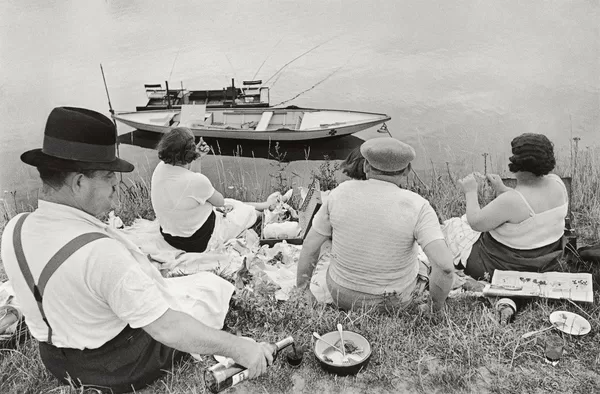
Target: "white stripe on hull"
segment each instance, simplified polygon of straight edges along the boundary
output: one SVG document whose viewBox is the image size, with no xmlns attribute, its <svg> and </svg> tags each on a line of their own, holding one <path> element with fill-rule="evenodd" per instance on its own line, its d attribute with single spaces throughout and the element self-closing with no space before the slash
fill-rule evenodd
<svg viewBox="0 0 600 394">
<path fill-rule="evenodd" d="M 261 132 L 233 130 L 215 130 L 208 129 L 204 130 L 196 129 L 190 129 L 196 137 L 219 138 L 225 138 L 255 140 L 293 141 L 308 140 L 348 135 L 364 130 L 384 122 L 382 120 L 362 124 L 346 126 L 334 129 L 334 134 L 332 130 L 302 131 L 295 130 L 285 131 L 277 131 Z M 120 121 L 129 126 L 140 130 L 161 133 L 168 133 L 173 127 L 169 127 L 152 125 L 139 123 L 118 119 Z"/>
<path fill-rule="evenodd" d="M 302 130 L 281 129 L 277 130 L 259 131 L 251 129 L 236 129 L 214 128 L 208 126 L 200 128 L 190 127 L 195 136 L 211 138 L 226 138 L 246 140 L 281 141 L 298 141 L 320 139 L 353 134 L 377 125 L 382 123 L 390 119 L 387 115 L 379 114 L 367 114 L 372 115 L 371 119 L 360 121 L 355 120 L 345 125 L 342 123 L 338 126 L 331 125 L 325 128 Z M 141 113 L 125 113 L 114 115 L 115 119 L 129 126 L 139 130 L 161 133 L 167 133 L 178 125 L 166 126 L 165 123 L 170 123 L 167 121 L 179 112 L 177 111 L 167 111 L 161 112 L 157 111 L 153 114 L 154 111 L 145 111 Z M 137 121 L 129 118 L 126 116 L 142 118 L 143 122 Z M 357 112 L 347 111 L 349 115 L 358 114 Z M 153 116 L 162 116 L 159 118 L 149 119 Z"/>
</svg>

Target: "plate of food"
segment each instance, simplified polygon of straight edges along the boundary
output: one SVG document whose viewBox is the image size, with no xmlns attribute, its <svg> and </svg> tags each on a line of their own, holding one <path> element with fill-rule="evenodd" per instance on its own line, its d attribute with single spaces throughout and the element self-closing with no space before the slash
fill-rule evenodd
<svg viewBox="0 0 600 394">
<path fill-rule="evenodd" d="M 549 319 L 552 324 L 558 329 L 568 334 L 573 335 L 579 336 L 587 334 L 591 331 L 591 326 L 589 322 L 584 318 L 576 313 L 565 311 L 555 311 L 550 315 Z"/>
<path fill-rule="evenodd" d="M 367 366 L 371 356 L 371 347 L 369 341 L 360 334 L 350 331 L 343 331 L 343 342 L 345 357 L 342 351 L 342 340 L 339 331 L 333 331 L 322 335 L 316 341 L 313 350 L 315 355 L 323 369 L 341 376 L 354 375 Z"/>
</svg>

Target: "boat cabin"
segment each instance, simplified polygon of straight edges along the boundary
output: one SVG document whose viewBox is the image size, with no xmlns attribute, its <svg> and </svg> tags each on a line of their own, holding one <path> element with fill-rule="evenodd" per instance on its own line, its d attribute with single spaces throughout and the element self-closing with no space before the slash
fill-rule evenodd
<svg viewBox="0 0 600 394">
<path fill-rule="evenodd" d="M 136 111 L 156 110 L 167 109 L 180 109 L 182 105 L 204 105 L 208 108 L 227 108 L 240 107 L 244 108 L 263 107 L 269 107 L 269 88 L 262 86 L 262 80 L 250 81 L 243 81 L 243 88 L 236 88 L 232 79 L 232 86 L 221 88 L 223 89 L 203 90 L 169 89 L 164 89 L 161 84 L 146 84 L 145 86 L 148 103 L 144 106 L 137 106 Z"/>
</svg>

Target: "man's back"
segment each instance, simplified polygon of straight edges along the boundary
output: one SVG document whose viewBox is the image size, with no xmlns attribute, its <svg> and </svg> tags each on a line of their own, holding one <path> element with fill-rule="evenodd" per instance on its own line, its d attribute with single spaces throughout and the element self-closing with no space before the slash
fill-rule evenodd
<svg viewBox="0 0 600 394">
<path fill-rule="evenodd" d="M 437 217 L 428 202 L 417 194 L 400 188 L 389 182 L 373 179 L 365 181 L 346 181 L 331 192 L 325 204 L 314 218 L 313 226 L 320 234 L 332 236 L 332 251 L 333 257 L 329 272 L 331 279 L 338 284 L 347 288 L 365 293 L 376 294 L 396 292 L 401 293 L 411 289 L 416 279 L 418 269 L 416 240 L 423 247 L 431 241 L 443 238 Z"/>
</svg>

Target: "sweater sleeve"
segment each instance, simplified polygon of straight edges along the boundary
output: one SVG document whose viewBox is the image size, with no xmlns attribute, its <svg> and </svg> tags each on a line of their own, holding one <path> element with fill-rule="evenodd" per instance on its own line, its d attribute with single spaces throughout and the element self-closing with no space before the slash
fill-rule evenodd
<svg viewBox="0 0 600 394">
<path fill-rule="evenodd" d="M 414 231 L 414 235 L 417 242 L 423 249 L 430 243 L 435 240 L 444 239 L 437 215 L 427 200 L 423 205 L 419 213 Z"/>
</svg>

